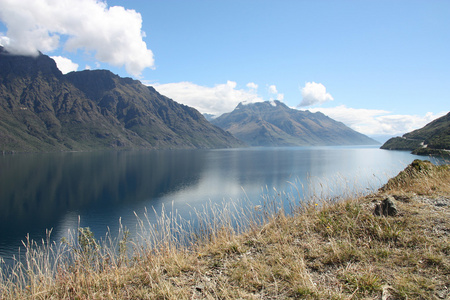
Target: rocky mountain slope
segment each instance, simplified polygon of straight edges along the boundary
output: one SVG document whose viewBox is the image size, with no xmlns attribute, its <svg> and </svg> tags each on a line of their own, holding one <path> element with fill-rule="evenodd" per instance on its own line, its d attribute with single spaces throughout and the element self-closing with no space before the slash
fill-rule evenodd
<svg viewBox="0 0 450 300">
<path fill-rule="evenodd" d="M 383 149 L 394 150 L 408 150 L 413 152 L 414 154 L 425 155 L 435 154 L 448 156 L 450 148 L 450 113 L 431 122 L 422 128 L 403 135 L 402 137 L 395 137 L 390 139 L 380 147 Z"/>
<path fill-rule="evenodd" d="M 318 145 L 358 145 L 379 144 L 374 140 L 353 130 L 345 125 L 330 118 L 321 113 L 312 113 L 308 111 L 301 111 L 289 108 L 280 101 L 266 102 L 247 104 L 240 104 L 230 113 L 225 114 L 215 119 L 211 120 L 212 123 L 228 131 L 241 140 L 252 146 L 295 146 Z"/>
<path fill-rule="evenodd" d="M 64 75 L 58 69 L 55 62 L 47 56 L 42 54 L 37 57 L 15 56 L 9 54 L 0 46 L 0 151 L 60 151 L 116 148 L 121 149 L 146 148 L 221 148 L 242 146 L 243 143 L 221 129 L 211 124 L 195 109 L 178 103 L 158 93 L 155 89 L 130 78 L 122 78 L 106 70 L 74 72 Z"/>
</svg>

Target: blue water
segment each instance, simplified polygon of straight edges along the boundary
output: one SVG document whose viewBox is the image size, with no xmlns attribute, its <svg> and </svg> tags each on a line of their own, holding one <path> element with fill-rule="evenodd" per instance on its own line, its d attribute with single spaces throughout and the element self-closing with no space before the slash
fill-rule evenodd
<svg viewBox="0 0 450 300">
<path fill-rule="evenodd" d="M 120 218 L 123 225 L 132 228 L 136 227 L 136 215 L 143 216 L 145 209 L 161 212 L 163 206 L 175 210 L 187 219 L 195 208 L 199 209 L 206 203 L 221 203 L 232 200 L 245 199 L 256 205 L 265 199 L 286 191 L 293 194 L 297 202 L 312 194 L 338 194 L 346 190 L 367 192 L 378 188 L 417 157 L 407 152 L 382 150 L 375 147 L 297 147 L 293 148 L 260 148 L 213 150 L 98 152 L 5 155 L 0 157 L 0 256 L 6 258 L 16 254 L 27 234 L 36 241 L 45 237 L 47 229 L 53 229 L 52 236 L 56 241 L 67 235 L 69 230 L 89 226 L 97 237 L 103 237 L 109 227 L 112 233 L 118 230 Z"/>
</svg>

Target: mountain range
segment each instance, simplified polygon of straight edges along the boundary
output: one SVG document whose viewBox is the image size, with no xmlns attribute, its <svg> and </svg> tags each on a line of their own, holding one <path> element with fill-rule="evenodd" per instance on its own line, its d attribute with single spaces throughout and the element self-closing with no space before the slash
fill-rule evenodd
<svg viewBox="0 0 450 300">
<path fill-rule="evenodd" d="M 245 145 L 229 133 L 211 124 L 195 109 L 178 103 L 160 94 L 152 87 L 145 86 L 138 81 L 130 78 L 122 78 L 106 70 L 73 72 L 63 75 L 50 57 L 42 54 L 36 57 L 10 55 L 0 46 L 0 151 L 20 151 L 25 152 L 48 151 L 65 151 L 103 149 L 131 149 L 216 148 L 239 147 Z"/>
<path fill-rule="evenodd" d="M 405 150 L 412 151 L 413 154 L 424 155 L 441 155 L 450 156 L 450 112 L 445 115 L 429 123 L 422 128 L 413 131 L 405 134 L 401 137 L 395 137 L 390 139 L 381 146 L 381 149 L 394 150 Z"/>
<path fill-rule="evenodd" d="M 279 101 L 271 101 L 249 104 L 241 103 L 231 112 L 209 121 L 195 109 L 178 103 L 137 80 L 120 77 L 107 70 L 88 70 L 63 74 L 57 67 L 56 62 L 46 55 L 40 54 L 36 57 L 11 55 L 0 46 L 0 151 L 8 152 L 72 151 L 102 149 L 176 149 L 199 148 L 224 148 L 248 146 L 293 146 L 378 144 L 378 142 L 320 113 L 314 113 L 292 109 Z"/>
<path fill-rule="evenodd" d="M 379 144 L 378 142 L 362 134 L 357 132 L 343 124 L 332 119 L 319 112 L 314 113 L 290 108 L 280 101 L 270 101 L 246 104 L 240 103 L 232 112 L 224 114 L 217 118 L 211 120 L 212 123 L 229 132 L 239 139 L 251 146 L 297 146 L 340 145 L 364 145 Z"/>
</svg>

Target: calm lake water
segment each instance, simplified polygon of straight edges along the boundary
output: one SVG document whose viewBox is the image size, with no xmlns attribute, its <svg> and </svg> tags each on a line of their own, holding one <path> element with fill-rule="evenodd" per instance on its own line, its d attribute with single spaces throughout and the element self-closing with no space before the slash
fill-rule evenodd
<svg viewBox="0 0 450 300">
<path fill-rule="evenodd" d="M 208 202 L 219 203 L 231 200 L 247 199 L 256 206 L 265 198 L 275 195 L 280 191 L 288 191 L 300 199 L 305 195 L 298 195 L 293 185 L 304 191 L 311 193 L 307 186 L 314 187 L 313 193 L 321 193 L 320 188 L 325 186 L 325 192 L 339 194 L 344 189 L 367 191 L 378 188 L 417 157 L 406 152 L 381 150 L 375 147 L 301 147 L 295 148 L 259 148 L 216 150 L 102 152 L 0 155 L 0 257 L 8 258 L 17 252 L 28 232 L 33 240 L 44 239 L 47 229 L 53 228 L 52 236 L 56 241 L 67 235 L 67 231 L 76 229 L 78 225 L 90 227 L 97 237 L 103 237 L 109 228 L 113 233 L 118 230 L 119 220 L 132 231 L 137 223 L 134 211 L 141 217 L 145 210 L 161 212 L 163 206 L 171 210 L 175 209 L 186 219 L 195 207 L 199 209 Z"/>
</svg>

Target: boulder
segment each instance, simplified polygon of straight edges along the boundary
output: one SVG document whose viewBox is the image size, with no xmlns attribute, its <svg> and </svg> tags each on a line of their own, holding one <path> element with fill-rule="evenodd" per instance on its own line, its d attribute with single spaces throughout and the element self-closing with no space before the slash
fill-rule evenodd
<svg viewBox="0 0 450 300">
<path fill-rule="evenodd" d="M 376 205 L 374 210 L 374 214 L 377 216 L 393 216 L 397 215 L 398 212 L 395 203 L 395 198 L 391 196 L 386 197 L 381 203 Z"/>
</svg>

